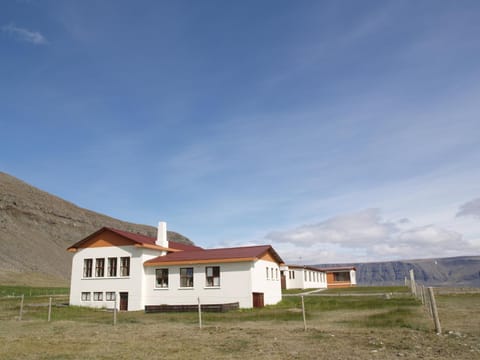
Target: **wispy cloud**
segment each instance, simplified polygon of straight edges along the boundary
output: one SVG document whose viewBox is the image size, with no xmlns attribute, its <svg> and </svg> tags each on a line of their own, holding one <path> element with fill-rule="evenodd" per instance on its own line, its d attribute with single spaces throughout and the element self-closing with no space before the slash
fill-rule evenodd
<svg viewBox="0 0 480 360">
<path fill-rule="evenodd" d="M 459 211 L 458 211 L 456 216 L 458 217 L 465 216 L 472 216 L 480 219 L 480 197 L 475 199 L 461 205 Z"/>
<path fill-rule="evenodd" d="M 2 26 L 2 32 L 9 34 L 13 38 L 17 40 L 26 42 L 31 43 L 37 45 L 44 45 L 48 43 L 47 39 L 40 33 L 36 31 L 31 31 L 27 29 L 18 27 L 11 23 L 10 24 Z"/>
</svg>

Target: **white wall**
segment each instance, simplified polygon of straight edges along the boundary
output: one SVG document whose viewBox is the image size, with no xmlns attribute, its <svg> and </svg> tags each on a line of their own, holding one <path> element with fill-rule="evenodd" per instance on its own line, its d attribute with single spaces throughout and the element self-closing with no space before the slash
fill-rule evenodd
<svg viewBox="0 0 480 360">
<path fill-rule="evenodd" d="M 157 251 L 131 246 L 121 247 L 103 247 L 79 249 L 74 255 L 72 262 L 72 271 L 70 295 L 70 305 L 113 308 L 114 301 L 106 301 L 106 292 L 115 292 L 117 296 L 117 308 L 119 308 L 119 292 L 128 292 L 128 310 L 143 310 L 146 305 L 159 305 L 198 304 L 198 296 L 203 304 L 216 304 L 238 302 L 241 308 L 253 308 L 253 292 L 259 292 L 264 294 L 264 305 L 275 304 L 281 301 L 281 291 L 280 270 L 277 263 L 261 260 L 254 262 L 226 263 L 172 266 L 144 267 L 144 262 L 159 255 Z M 108 277 L 108 257 L 117 257 L 117 275 L 120 275 L 120 257 L 130 256 L 130 277 Z M 206 287 L 205 266 L 220 266 L 220 287 Z M 194 267 L 194 288 L 180 288 L 180 270 L 184 267 Z M 169 289 L 156 288 L 155 269 L 160 268 L 169 268 Z M 95 258 L 105 258 L 104 268 L 105 276 L 101 278 L 95 278 Z M 92 278 L 83 278 L 83 267 L 85 258 L 93 258 L 92 273 Z M 91 292 L 91 301 L 82 301 L 81 292 Z M 103 292 L 103 301 L 94 301 L 94 292 Z M 266 278 L 266 268 L 269 268 L 269 279 Z M 273 268 L 274 278 L 270 276 Z"/>
<path fill-rule="evenodd" d="M 350 277 L 351 283 L 352 285 L 356 285 L 356 271 L 354 270 L 350 270 Z"/>
<path fill-rule="evenodd" d="M 128 310 L 140 310 L 144 309 L 143 293 L 144 273 L 143 263 L 146 261 L 159 255 L 157 251 L 131 246 L 124 246 L 120 247 L 103 247 L 79 249 L 74 255 L 72 261 L 72 273 L 71 278 L 70 301 L 71 305 L 112 308 L 114 307 L 114 301 L 106 301 L 106 292 L 115 292 L 117 296 L 117 309 L 119 306 L 119 292 L 128 292 Z M 130 275 L 127 277 L 120 277 L 120 257 L 130 257 Z M 95 258 L 105 258 L 104 271 L 104 277 L 98 278 L 95 277 Z M 117 277 L 108 277 L 108 257 L 117 257 Z M 83 278 L 84 258 L 93 258 L 92 273 L 92 278 Z M 91 301 L 82 301 L 81 296 L 81 292 L 91 292 Z M 103 292 L 103 301 L 94 301 L 94 292 Z"/>
<path fill-rule="evenodd" d="M 295 271 L 295 279 L 289 279 L 289 275 L 288 271 L 285 272 L 286 278 L 286 289 L 308 289 L 327 288 L 327 277 L 325 272 L 313 270 L 306 268 L 289 268 L 289 271 Z"/>
<path fill-rule="evenodd" d="M 250 281 L 252 262 L 242 262 L 240 263 L 221 263 L 185 265 L 145 267 L 145 305 L 191 305 L 198 304 L 198 296 L 202 304 L 217 304 L 239 302 L 240 307 L 245 308 L 252 307 L 252 289 Z M 206 287 L 205 267 L 220 266 L 220 287 Z M 180 268 L 187 268 L 192 266 L 194 273 L 194 282 L 192 288 L 180 288 Z M 169 271 L 169 284 L 168 288 L 155 288 L 156 284 L 155 269 L 167 268 Z"/>
<path fill-rule="evenodd" d="M 281 283 L 280 269 L 278 264 L 270 261 L 261 260 L 257 260 L 254 264 L 252 271 L 252 292 L 264 293 L 264 305 L 273 305 L 282 300 Z M 268 268 L 268 280 L 266 273 Z M 271 269 L 273 269 L 273 277 Z"/>
</svg>

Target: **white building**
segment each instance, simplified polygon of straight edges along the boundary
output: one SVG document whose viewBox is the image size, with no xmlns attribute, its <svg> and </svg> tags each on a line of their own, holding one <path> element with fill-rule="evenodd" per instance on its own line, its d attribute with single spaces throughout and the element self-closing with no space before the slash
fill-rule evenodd
<svg viewBox="0 0 480 360">
<path fill-rule="evenodd" d="M 326 272 L 318 268 L 308 266 L 288 265 L 283 268 L 284 283 L 283 288 L 286 289 L 316 289 L 327 288 L 327 276 Z"/>
<path fill-rule="evenodd" d="M 282 265 L 282 289 L 315 289 L 349 287 L 356 286 L 356 267 L 351 266 L 323 268 L 310 266 L 286 265 Z"/>
<path fill-rule="evenodd" d="M 103 228 L 71 246 L 68 250 L 73 252 L 70 298 L 70 305 L 113 308 L 115 303 L 120 310 L 143 310 L 146 306 L 159 305 L 196 305 L 200 298 L 201 304 L 213 304 L 238 303 L 241 308 L 259 307 L 278 303 L 281 299 L 280 265 L 284 262 L 270 245 L 206 250 L 198 247 L 167 241 L 166 223 L 160 222 L 157 239 L 110 228 Z"/>
</svg>

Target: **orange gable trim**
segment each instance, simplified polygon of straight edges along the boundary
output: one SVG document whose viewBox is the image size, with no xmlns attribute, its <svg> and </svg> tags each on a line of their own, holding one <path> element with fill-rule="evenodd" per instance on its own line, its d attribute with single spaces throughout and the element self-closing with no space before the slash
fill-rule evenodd
<svg viewBox="0 0 480 360">
<path fill-rule="evenodd" d="M 181 250 L 171 248 L 167 248 L 156 245 L 146 244 L 134 244 L 135 247 L 152 249 L 154 250 L 158 250 L 170 252 L 179 252 L 183 250 Z"/>
<path fill-rule="evenodd" d="M 276 263 L 278 262 L 272 255 L 272 254 L 268 251 L 264 253 L 259 259 L 267 261 Z"/>
<path fill-rule="evenodd" d="M 78 248 L 88 248 L 107 247 L 130 246 L 134 245 L 135 243 L 134 241 L 125 238 L 117 234 L 107 231 L 102 231 L 101 233 L 97 234 L 81 244 Z"/>
<path fill-rule="evenodd" d="M 258 260 L 255 258 L 231 258 L 229 259 L 217 259 L 195 260 L 190 260 L 176 261 L 174 260 L 170 261 L 166 261 L 152 262 L 144 263 L 144 266 L 159 266 L 182 265 L 187 265 L 202 264 L 223 263 L 246 262 Z"/>
</svg>

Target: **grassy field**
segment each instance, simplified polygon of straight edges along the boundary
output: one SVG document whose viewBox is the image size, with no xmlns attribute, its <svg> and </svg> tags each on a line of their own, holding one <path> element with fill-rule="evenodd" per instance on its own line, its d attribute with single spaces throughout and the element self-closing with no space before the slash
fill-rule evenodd
<svg viewBox="0 0 480 360">
<path fill-rule="evenodd" d="M 436 335 L 433 330 L 433 322 L 418 300 L 404 294 L 394 295 L 389 299 L 376 296 L 304 296 L 307 319 L 307 331 L 304 331 L 300 297 L 286 296 L 280 304 L 260 309 L 242 310 L 225 313 L 203 313 L 203 328 L 199 330 L 197 313 L 146 314 L 142 312 L 123 312 L 118 314 L 117 324 L 113 326 L 113 312 L 62 305 L 69 299 L 55 291 L 51 322 L 47 322 L 48 302 L 50 295 L 44 295 L 40 288 L 25 297 L 22 321 L 18 320 L 21 299 L 8 294 L 12 289 L 0 288 L 0 294 L 7 293 L 10 297 L 0 297 L 0 359 L 183 359 L 187 358 L 204 359 L 379 359 L 417 358 L 430 359 L 480 359 L 480 294 L 441 296 L 437 298 L 444 335 Z M 383 289 L 367 289 L 372 294 L 383 292 L 399 293 L 393 289 Z"/>
</svg>

